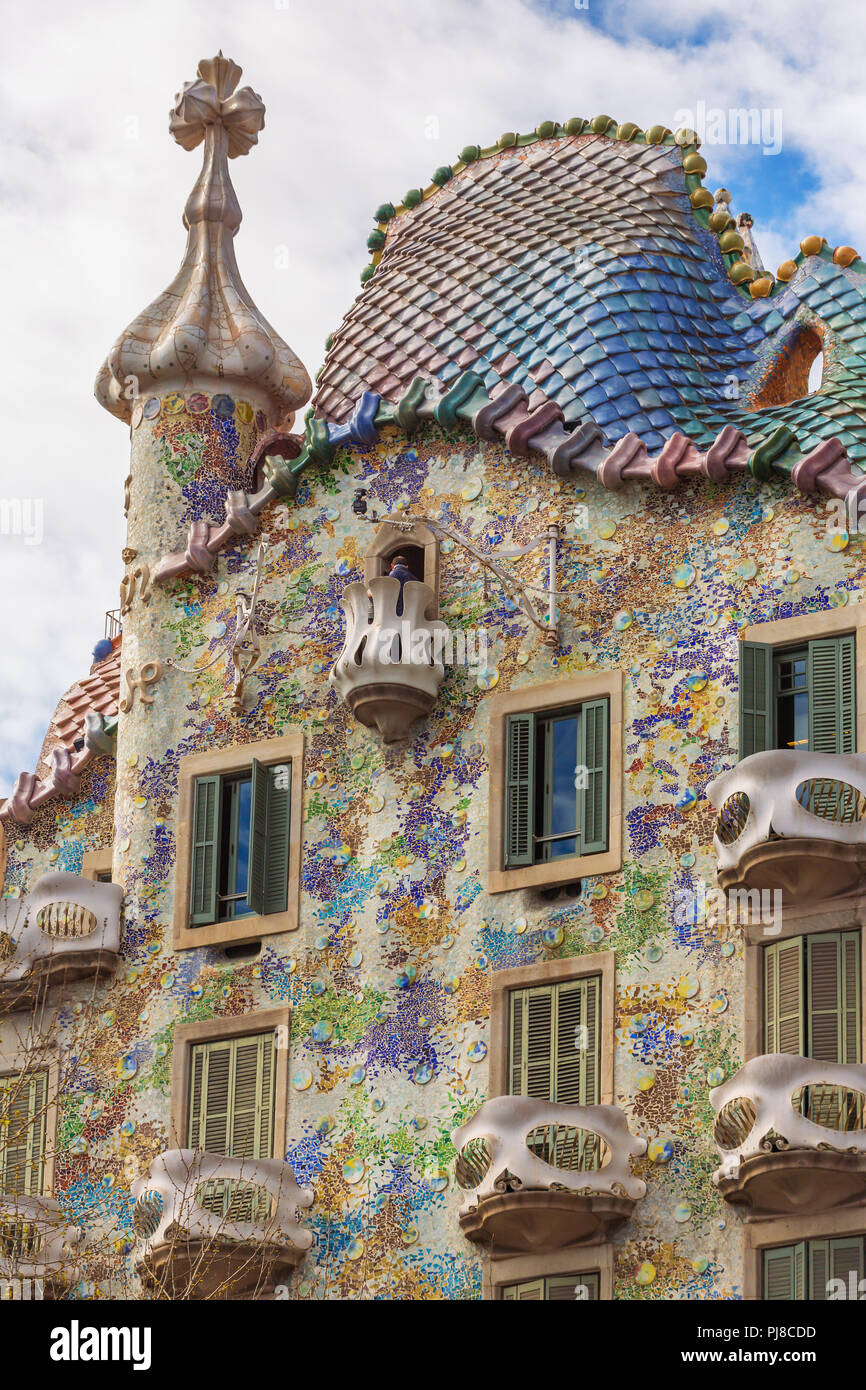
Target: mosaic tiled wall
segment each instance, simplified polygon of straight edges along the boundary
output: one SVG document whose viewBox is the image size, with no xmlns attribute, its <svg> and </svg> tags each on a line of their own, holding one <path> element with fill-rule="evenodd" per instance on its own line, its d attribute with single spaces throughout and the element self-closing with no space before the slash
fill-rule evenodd
<svg viewBox="0 0 866 1390">
<path fill-rule="evenodd" d="M 558 482 L 534 463 L 428 427 L 410 447 L 395 436 L 302 478 L 297 501 L 266 514 L 269 549 L 258 616 L 264 655 L 248 682 L 244 716 L 231 713 L 231 645 L 236 585 L 253 577 L 255 542 L 224 550 L 210 576 L 176 580 L 133 604 L 124 627 L 124 669 L 160 657 L 167 666 L 148 706 L 137 697 L 119 724 L 114 876 L 126 887 L 124 959 L 116 981 L 98 991 L 75 985 L 60 1021 L 60 1040 L 77 1059 L 75 1084 L 63 1100 L 58 1188 L 73 1209 L 87 1198 L 119 1224 L 114 1278 L 106 1265 L 105 1291 L 130 1256 L 129 1184 L 167 1144 L 172 1036 L 177 1022 L 236 1015 L 288 1001 L 293 1004 L 287 1158 L 317 1196 L 309 1217 L 317 1242 L 292 1283 L 297 1297 L 470 1298 L 481 1296 L 481 1260 L 459 1231 L 450 1133 L 487 1095 L 490 972 L 514 965 L 614 948 L 617 968 L 615 1099 L 651 1148 L 637 1166 L 649 1192 L 615 1242 L 617 1298 L 738 1297 L 742 1286 L 741 1224 L 714 1192 L 709 1088 L 738 1067 L 743 1033 L 743 963 L 738 938 L 674 913 L 677 892 L 714 883 L 707 781 L 736 760 L 737 630 L 745 624 L 859 601 L 863 565 L 858 541 L 830 546 L 824 505 L 776 483 L 687 484 L 674 493 Z M 486 629 L 490 657 L 484 671 L 450 668 L 433 713 L 405 745 L 387 746 L 355 722 L 328 685 L 328 671 L 342 644 L 341 591 L 358 578 L 379 516 L 401 507 L 442 518 L 484 549 L 525 546 L 554 518 L 565 526 L 589 518 L 564 550 L 559 570 L 562 648 L 554 652 L 493 583 L 485 601 L 478 562 L 447 541 L 443 546 L 441 614 L 453 628 Z M 579 899 L 550 902 L 530 891 L 487 896 L 488 710 L 491 694 L 588 670 L 613 667 L 624 671 L 624 868 L 601 879 L 585 879 Z M 178 762 L 188 752 L 278 735 L 294 728 L 306 733 L 301 926 L 296 933 L 266 940 L 258 959 L 232 963 L 215 948 L 173 953 L 171 944 Z M 170 418 L 144 419 L 134 433 L 130 545 L 153 566 L 186 517 L 202 513 L 210 433 L 236 427 L 187 403 Z M 24 888 L 53 861 L 74 869 L 81 848 L 103 843 L 113 783 L 100 760 L 76 802 L 55 802 L 10 844 L 7 886 Z M 542 550 L 517 567 L 543 603 Z M 351 496 L 367 483 L 367 516 L 352 511 Z M 161 510 L 135 500 L 161 494 Z M 87 1048 L 75 1052 L 87 1015 Z"/>
</svg>

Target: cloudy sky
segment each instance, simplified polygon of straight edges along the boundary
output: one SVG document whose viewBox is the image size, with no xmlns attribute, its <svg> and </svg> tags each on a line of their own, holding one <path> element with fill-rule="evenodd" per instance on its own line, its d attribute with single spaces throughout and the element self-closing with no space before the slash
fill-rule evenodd
<svg viewBox="0 0 866 1390">
<path fill-rule="evenodd" d="M 260 308 L 314 373 L 325 340 L 355 296 L 374 208 L 422 184 L 467 143 L 490 144 L 505 130 L 530 131 L 542 120 L 607 113 L 622 122 L 704 125 L 709 187 L 724 183 L 734 193 L 734 210 L 750 210 L 765 263 L 774 269 L 807 233 L 866 248 L 866 184 L 859 172 L 866 145 L 863 80 L 866 40 L 859 3 L 769 0 L 752 7 L 693 0 L 210 0 L 82 0 L 74 5 L 32 0 L 7 8 L 0 113 L 0 259 L 4 410 L 0 498 L 42 507 L 42 543 L 0 532 L 0 796 L 22 769 L 32 769 L 57 697 L 87 669 L 108 608 L 117 606 L 123 538 L 122 492 L 128 457 L 128 432 L 92 399 L 93 376 L 118 332 L 171 280 L 183 250 L 182 207 L 199 170 L 200 152 L 186 153 L 167 136 L 167 117 L 175 93 L 218 48 L 237 62 L 268 108 L 259 146 L 231 168 L 245 218 L 236 243 L 241 273 Z M 757 143 L 732 144 L 730 110 L 762 111 Z M 40 514 L 23 512 L 32 534 Z"/>
</svg>

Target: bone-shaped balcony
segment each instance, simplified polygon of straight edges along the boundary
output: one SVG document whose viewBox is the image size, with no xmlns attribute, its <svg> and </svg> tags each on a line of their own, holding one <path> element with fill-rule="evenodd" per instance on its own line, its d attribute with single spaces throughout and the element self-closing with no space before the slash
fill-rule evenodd
<svg viewBox="0 0 866 1390">
<path fill-rule="evenodd" d="M 786 901 L 818 901 L 856 891 L 866 882 L 866 755 L 813 753 L 808 751 L 778 750 L 751 755 L 709 784 L 706 795 L 718 813 L 714 836 L 719 886 L 725 890 L 781 890 Z"/>
<path fill-rule="evenodd" d="M 716 1115 L 714 1137 L 722 1162 L 713 1179 L 726 1199 L 745 1208 L 753 1216 L 823 1211 L 861 1201 L 866 1195 L 866 1066 L 829 1063 L 778 1052 L 753 1058 L 725 1083 L 709 1092 Z"/>
<path fill-rule="evenodd" d="M 402 608 L 400 612 L 401 587 L 398 579 L 378 576 L 367 584 L 353 583 L 346 586 L 341 603 L 346 620 L 345 644 L 330 674 L 330 680 L 357 720 L 369 727 L 375 726 L 387 744 L 407 737 L 411 724 L 431 711 L 444 677 L 443 653 L 449 632 L 444 622 L 425 616 L 434 610 L 435 595 L 429 586 L 416 580 L 405 583 L 402 589 Z"/>
<path fill-rule="evenodd" d="M 43 875 L 28 894 L 20 898 L 0 898 L 0 1008 L 16 1008 L 32 1003 L 45 988 L 56 982 L 108 976 L 116 970 L 120 947 L 120 920 L 123 890 L 117 885 L 95 881 L 64 872 Z"/>
<path fill-rule="evenodd" d="M 584 1106 L 548 1102 L 520 1096 L 503 1096 L 486 1100 L 470 1120 L 451 1134 L 457 1153 L 456 1178 L 467 1194 L 460 1211 L 460 1223 L 466 1237 L 499 1253 L 520 1252 L 545 1253 L 600 1237 L 629 1218 L 637 1201 L 645 1195 L 646 1184 L 632 1175 L 630 1159 L 645 1153 L 648 1141 L 631 1135 L 624 1114 L 612 1105 Z"/>
<path fill-rule="evenodd" d="M 0 1194 L 0 1287 L 9 1289 L 15 1297 L 56 1297 L 65 1288 L 74 1283 L 77 1276 L 77 1250 L 83 1242 L 83 1231 L 70 1223 L 55 1200 L 49 1197 Z"/>
<path fill-rule="evenodd" d="M 151 1164 L 147 1175 L 134 1181 L 131 1189 L 135 1202 L 133 1224 L 139 1241 L 135 1261 L 147 1286 L 172 1298 L 198 1299 L 233 1299 L 272 1295 L 275 1287 L 286 1280 L 312 1244 L 312 1233 L 299 1224 L 299 1211 L 313 1205 L 313 1191 L 298 1186 L 291 1166 L 277 1159 L 240 1159 L 188 1149 L 163 1152 Z"/>
</svg>

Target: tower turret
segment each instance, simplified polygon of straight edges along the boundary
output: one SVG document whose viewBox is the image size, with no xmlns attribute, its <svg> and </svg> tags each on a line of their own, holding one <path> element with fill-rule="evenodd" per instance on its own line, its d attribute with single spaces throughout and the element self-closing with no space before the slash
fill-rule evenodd
<svg viewBox="0 0 866 1390">
<path fill-rule="evenodd" d="M 97 376 L 95 394 L 102 405 L 130 427 L 131 461 L 126 490 L 127 535 L 121 596 L 123 624 L 120 718 L 118 730 L 114 876 L 133 896 L 142 864 L 156 852 L 153 810 L 147 811 L 146 768 L 171 763 L 171 751 L 190 736 L 197 697 L 181 668 L 193 666 L 196 653 L 180 662 L 174 634 L 189 616 L 189 595 L 179 595 L 158 566 L 167 553 L 186 549 L 193 572 L 211 572 L 217 559 L 207 548 L 208 527 L 224 523 L 240 538 L 257 530 L 258 521 L 246 504 L 257 483 L 258 445 L 275 431 L 286 436 L 312 387 L 302 363 L 256 307 L 239 274 L 232 242 L 242 220 L 227 161 L 250 152 L 264 124 L 265 106 L 250 86 L 238 87 L 242 69 L 221 54 L 199 64 L 196 80 L 185 84 L 170 115 L 170 134 L 188 151 L 203 145 L 202 169 L 183 211 L 188 242 L 181 266 L 169 287 L 120 334 Z M 232 667 L 229 636 L 223 669 Z"/>
</svg>

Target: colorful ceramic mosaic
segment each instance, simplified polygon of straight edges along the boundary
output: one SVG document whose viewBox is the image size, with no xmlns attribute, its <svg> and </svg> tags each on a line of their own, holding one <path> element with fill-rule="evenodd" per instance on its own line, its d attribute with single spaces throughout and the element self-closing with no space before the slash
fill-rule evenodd
<svg viewBox="0 0 866 1390">
<path fill-rule="evenodd" d="M 110 1232 L 95 1279 L 106 1298 L 137 1285 L 133 1187 L 170 1149 L 171 1067 L 176 1027 L 291 1005 L 284 1157 L 313 1202 L 299 1216 L 313 1240 L 290 1280 L 291 1298 L 478 1299 L 486 1257 L 461 1234 L 452 1134 L 491 1094 L 490 983 L 501 969 L 616 951 L 613 1101 L 647 1150 L 632 1167 L 647 1192 L 612 1239 L 617 1299 L 740 1298 L 745 1284 L 743 1227 L 714 1186 L 711 1091 L 741 1065 L 745 1021 L 742 941 L 675 904 L 716 881 L 708 782 L 736 762 L 738 632 L 746 625 L 859 604 L 866 570 L 859 535 L 829 542 L 819 467 L 801 464 L 831 439 L 844 476 L 858 476 L 866 448 L 861 412 L 866 265 L 812 245 L 767 297 L 751 295 L 702 198 L 696 141 L 580 125 L 506 141 L 486 157 L 469 149 L 435 191 L 382 214 L 373 273 L 331 343 L 304 436 L 258 471 L 257 445 L 304 401 L 302 370 L 287 347 L 277 376 L 262 345 L 271 330 L 247 304 L 257 372 L 214 368 L 225 325 L 212 323 L 176 362 L 165 357 L 180 303 L 195 303 L 189 283 L 157 300 L 139 333 L 161 350 L 141 353 L 140 396 L 132 409 L 128 572 L 180 554 L 183 571 L 132 586 L 120 650 L 120 708 L 95 704 L 117 720 L 116 757 L 98 750 L 79 779 L 25 815 L 32 786 L 2 808 L 8 846 L 5 897 L 25 896 L 47 871 L 80 872 L 85 851 L 111 850 L 113 882 L 123 885 L 123 936 L 115 977 L 66 985 L 55 1034 L 63 1073 L 53 1194 L 67 1217 Z M 490 702 L 505 692 L 611 669 L 624 674 L 622 868 L 582 878 L 572 897 L 488 890 Z M 556 575 L 559 645 L 552 646 L 463 544 L 442 542 L 439 614 L 452 630 L 485 632 L 487 665 L 448 667 L 431 712 L 395 745 L 357 722 L 327 679 L 344 641 L 343 590 L 365 579 L 365 561 L 384 516 L 437 518 L 470 547 L 496 559 L 560 528 Z M 174 949 L 180 761 L 191 754 L 304 732 L 299 929 L 266 937 L 248 959 L 214 946 Z M 254 613 L 259 649 L 238 713 L 232 702 L 238 591 L 253 592 L 259 512 L 267 539 Z M 826 360 L 821 391 L 782 401 L 781 374 L 807 333 L 818 335 Z M 546 552 L 535 549 L 505 563 L 543 611 L 547 601 Z M 206 542 L 224 521 L 225 494 L 262 490 L 253 523 Z M 101 401 L 125 415 L 117 350 L 100 377 Z M 214 107 L 233 99 L 219 58 L 199 70 Z M 215 222 L 189 218 L 191 247 L 217 245 Z M 668 460 L 631 473 L 617 445 Z M 738 467 L 724 467 L 713 441 L 731 427 Z M 57 732 L 65 740 L 82 702 L 67 697 Z M 582 428 L 591 466 L 565 447 Z M 208 175 L 230 190 L 224 158 Z M 694 442 L 676 453 L 677 430 Z"/>
</svg>

